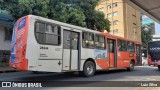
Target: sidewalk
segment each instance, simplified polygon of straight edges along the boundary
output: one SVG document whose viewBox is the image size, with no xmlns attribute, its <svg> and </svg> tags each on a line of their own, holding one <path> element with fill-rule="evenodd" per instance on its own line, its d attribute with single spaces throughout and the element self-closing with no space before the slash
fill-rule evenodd
<svg viewBox="0 0 160 90">
<path fill-rule="evenodd" d="M 8 66 L 0 66 L 0 73 L 1 73 L 14 72 L 19 71 L 21 71 L 16 69 L 15 69 Z"/>
</svg>

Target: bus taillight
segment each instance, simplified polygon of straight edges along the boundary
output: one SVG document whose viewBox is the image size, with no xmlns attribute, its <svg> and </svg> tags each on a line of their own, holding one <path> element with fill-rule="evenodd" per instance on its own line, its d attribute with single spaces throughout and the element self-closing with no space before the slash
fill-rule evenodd
<svg viewBox="0 0 160 90">
<path fill-rule="evenodd" d="M 148 65 L 151 65 L 152 63 L 150 55 L 148 55 Z"/>
<path fill-rule="evenodd" d="M 24 45 L 22 49 L 22 53 L 23 59 L 25 59 L 26 51 L 26 45 Z"/>
</svg>

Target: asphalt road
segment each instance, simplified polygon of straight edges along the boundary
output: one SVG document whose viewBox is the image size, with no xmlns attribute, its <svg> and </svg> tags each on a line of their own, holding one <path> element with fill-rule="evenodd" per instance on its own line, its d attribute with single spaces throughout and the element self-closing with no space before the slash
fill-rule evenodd
<svg viewBox="0 0 160 90">
<path fill-rule="evenodd" d="M 89 78 L 83 77 L 76 73 L 73 74 L 69 73 L 48 73 L 38 74 L 34 74 L 31 72 L 19 72 L 5 73 L 1 73 L 0 76 L 0 81 L 160 81 L 160 71 L 156 68 L 158 67 L 148 66 L 137 66 L 139 67 L 135 67 L 135 70 L 130 72 L 125 70 L 121 70 L 107 71 L 100 71 L 96 72 L 95 76 Z M 79 90 L 96 90 L 99 88 L 97 87 L 83 87 L 79 88 L 75 87 L 56 87 L 56 89 L 63 90 Z M 149 90 L 160 90 L 160 88 L 145 88 L 133 87 L 135 88 L 128 87 L 120 88 L 116 87 L 111 89 L 114 90 L 129 90 L 127 89 L 134 90 L 144 90 L 142 89 Z M 99 89 L 104 90 L 102 89 L 107 90 L 107 89 L 110 90 L 111 88 L 109 87 L 102 87 Z M 38 88 L 44 90 L 52 90 L 54 89 L 48 88 Z M 19 90 L 23 90 L 21 89 L 19 88 Z M 7 90 L 9 89 L 8 87 Z M 3 90 L 5 90 L 4 88 Z M 13 90 L 12 88 L 11 90 Z M 0 89 L 1 90 L 1 87 Z"/>
</svg>

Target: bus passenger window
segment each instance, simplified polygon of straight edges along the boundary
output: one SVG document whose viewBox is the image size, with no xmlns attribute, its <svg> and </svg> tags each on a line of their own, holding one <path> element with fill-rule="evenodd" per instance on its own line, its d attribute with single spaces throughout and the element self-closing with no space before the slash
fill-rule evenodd
<svg viewBox="0 0 160 90">
<path fill-rule="evenodd" d="M 83 32 L 82 37 L 83 41 L 82 42 L 83 47 L 86 48 L 94 48 L 94 34 L 86 32 Z"/>
<path fill-rule="evenodd" d="M 132 42 L 127 42 L 127 51 L 130 52 L 135 52 L 134 45 L 134 43 Z"/>
<path fill-rule="evenodd" d="M 105 49 L 105 37 L 100 35 L 95 35 L 95 47 L 98 49 Z"/>
<path fill-rule="evenodd" d="M 35 30 L 36 28 L 36 38 L 38 43 L 42 44 L 55 45 L 59 45 L 60 43 L 60 27 L 56 25 L 44 23 L 37 22 L 36 25 Z"/>
<path fill-rule="evenodd" d="M 35 34 L 37 39 L 39 43 L 45 43 L 45 32 L 44 34 L 45 30 L 45 24 L 43 23 L 36 23 L 35 30 L 36 28 L 36 34 Z"/>
<path fill-rule="evenodd" d="M 122 40 L 118 40 L 118 51 L 127 51 L 126 42 L 127 41 Z"/>
<path fill-rule="evenodd" d="M 47 25 L 46 29 L 47 27 L 46 32 L 47 33 L 52 33 L 52 26 L 51 25 Z"/>
<path fill-rule="evenodd" d="M 45 23 L 36 23 L 36 32 L 44 33 L 45 31 Z"/>
<path fill-rule="evenodd" d="M 108 38 L 107 42 L 109 46 L 109 51 L 110 53 L 114 53 L 114 41 L 109 39 Z"/>
<path fill-rule="evenodd" d="M 49 44 L 56 45 L 60 44 L 58 37 L 59 38 L 58 30 L 58 26 L 52 26 L 54 25 L 50 26 L 52 25 L 46 25 L 49 27 L 47 29 L 49 30 L 46 30 L 50 32 L 48 33 L 46 33 L 46 43 Z"/>
</svg>

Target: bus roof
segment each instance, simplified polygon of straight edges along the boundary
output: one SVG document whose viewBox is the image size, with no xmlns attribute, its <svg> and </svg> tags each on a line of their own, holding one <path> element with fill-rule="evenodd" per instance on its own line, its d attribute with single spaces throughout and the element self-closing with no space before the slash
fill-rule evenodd
<svg viewBox="0 0 160 90">
<path fill-rule="evenodd" d="M 102 32 L 96 31 L 97 30 L 93 30 L 86 28 L 84 28 L 82 27 L 69 24 L 58 21 L 52 20 L 53 19 L 48 19 L 43 17 L 32 15 L 28 15 L 26 16 L 32 17 L 38 20 L 48 22 L 59 24 L 59 25 L 67 27 L 74 29 L 77 29 L 83 31 L 94 33 L 105 35 L 105 36 L 118 39 L 129 41 L 133 42 L 137 44 L 140 44 L 141 46 L 141 42 L 136 41 L 132 40 L 126 39 L 122 37 L 117 36 Z"/>
<path fill-rule="evenodd" d="M 116 39 L 124 40 L 134 42 L 136 44 L 142 45 L 141 44 L 143 43 L 140 42 L 128 39 L 118 36 L 113 35 L 106 33 L 101 33 L 107 36 L 108 37 L 110 37 Z"/>
</svg>

